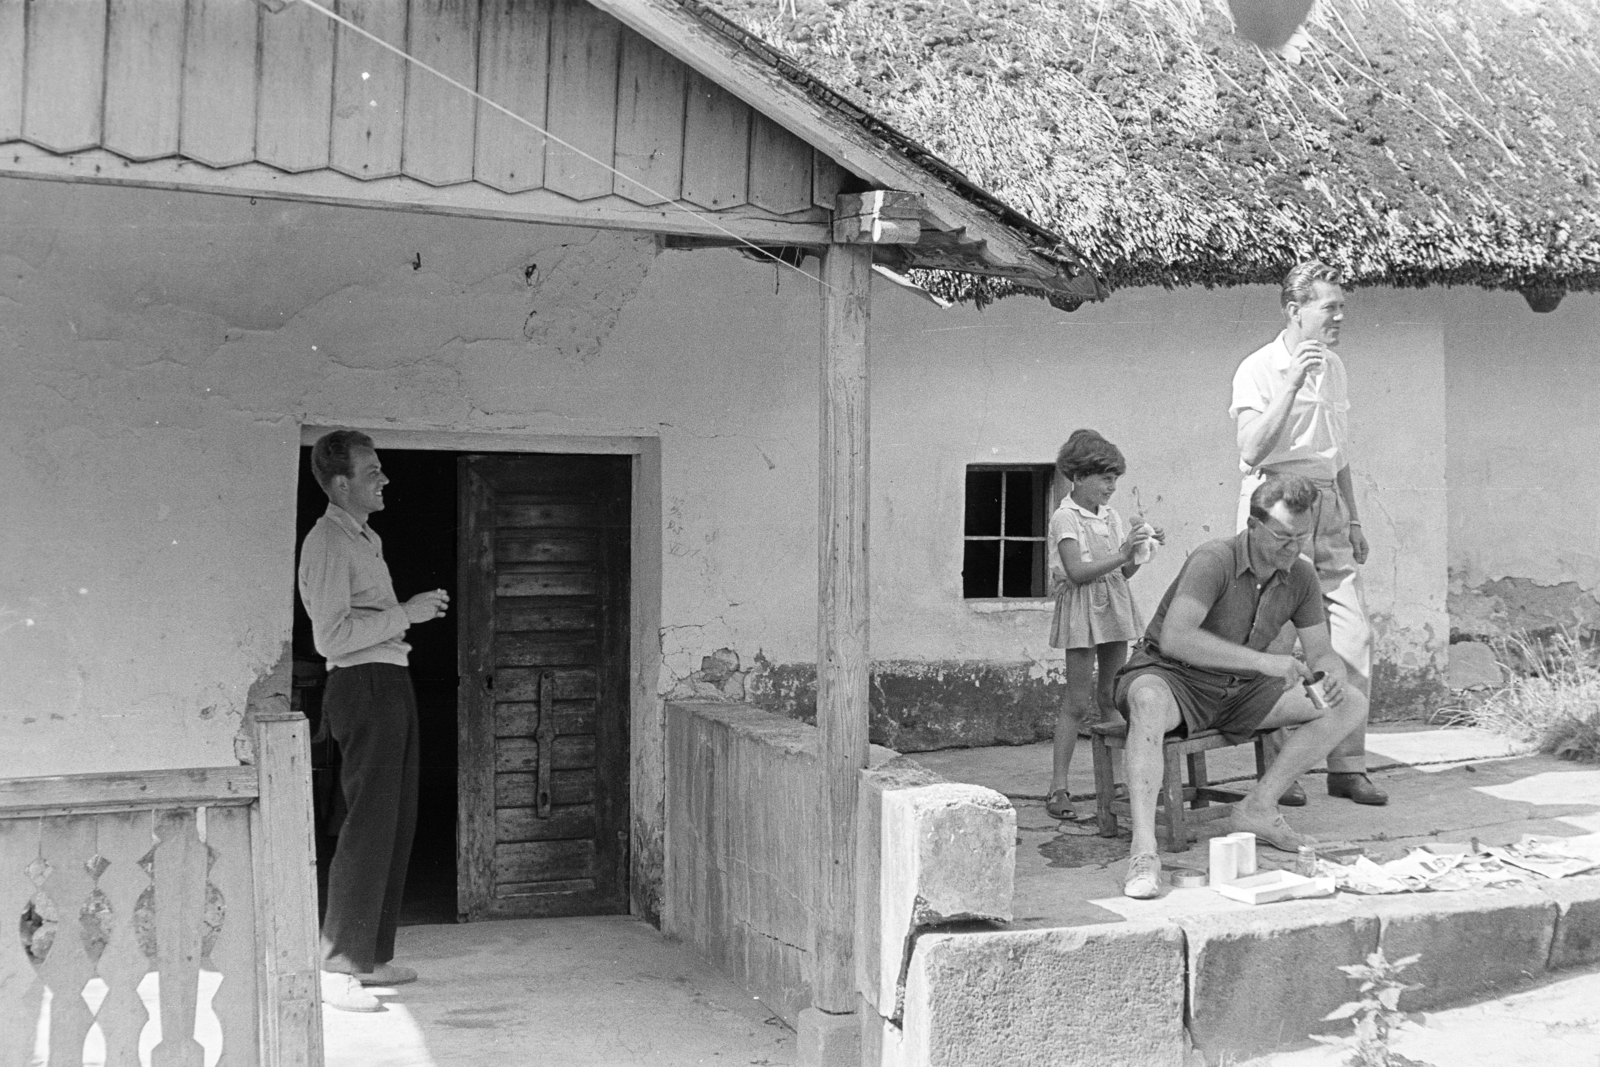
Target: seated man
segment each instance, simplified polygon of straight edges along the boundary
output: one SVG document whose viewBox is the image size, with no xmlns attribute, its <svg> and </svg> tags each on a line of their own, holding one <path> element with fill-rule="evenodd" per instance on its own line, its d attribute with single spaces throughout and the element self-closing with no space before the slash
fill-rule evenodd
<svg viewBox="0 0 1600 1067">
<path fill-rule="evenodd" d="M 1273 475 L 1253 491 L 1247 528 L 1235 537 L 1210 541 L 1195 549 L 1164 596 L 1133 656 L 1116 677 L 1116 701 L 1129 720 L 1125 757 L 1133 840 L 1124 891 L 1131 898 L 1157 897 L 1160 868 L 1154 830 L 1154 813 L 1163 778 L 1163 737 L 1170 732 L 1215 729 L 1236 743 L 1248 740 L 1256 730 L 1298 725 L 1249 794 L 1233 808 L 1231 830 L 1253 832 L 1261 842 L 1289 852 L 1314 841 L 1291 830 L 1275 804 L 1289 784 L 1316 764 L 1367 715 L 1366 697 L 1346 683 L 1345 663 L 1332 647 L 1315 567 L 1301 555 L 1313 534 L 1316 484 L 1298 475 Z M 1265 651 L 1287 621 L 1293 621 L 1309 664 Z M 1317 702 L 1305 686 L 1316 671 L 1325 672 Z"/>
</svg>

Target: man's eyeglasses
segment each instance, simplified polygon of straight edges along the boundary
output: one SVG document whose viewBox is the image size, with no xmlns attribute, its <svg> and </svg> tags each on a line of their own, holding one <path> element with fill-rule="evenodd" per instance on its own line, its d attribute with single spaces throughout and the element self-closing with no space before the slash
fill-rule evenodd
<svg viewBox="0 0 1600 1067">
<path fill-rule="evenodd" d="M 1288 547 L 1292 545 L 1303 545 L 1311 539 L 1310 531 L 1299 533 L 1278 531 L 1257 518 L 1253 516 L 1249 520 L 1252 525 L 1261 530 L 1279 547 Z"/>
</svg>

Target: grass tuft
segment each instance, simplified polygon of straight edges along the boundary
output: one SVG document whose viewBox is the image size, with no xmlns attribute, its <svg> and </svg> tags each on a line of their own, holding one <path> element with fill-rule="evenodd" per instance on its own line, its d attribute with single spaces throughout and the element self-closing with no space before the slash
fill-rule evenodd
<svg viewBox="0 0 1600 1067">
<path fill-rule="evenodd" d="M 1456 721 L 1476 725 L 1536 747 L 1538 751 L 1575 762 L 1600 764 L 1600 662 L 1577 633 L 1565 630 L 1544 638 L 1521 634 L 1491 642 L 1499 661 L 1510 672 L 1512 682 L 1456 716 Z"/>
</svg>

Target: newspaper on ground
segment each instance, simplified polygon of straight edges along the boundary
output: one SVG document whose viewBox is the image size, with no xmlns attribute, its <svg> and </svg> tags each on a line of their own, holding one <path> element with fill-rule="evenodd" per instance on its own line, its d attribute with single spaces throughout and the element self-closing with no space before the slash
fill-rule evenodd
<svg viewBox="0 0 1600 1067">
<path fill-rule="evenodd" d="M 1558 878 L 1600 869 L 1600 843 L 1526 835 L 1517 843 L 1505 846 L 1479 846 L 1437 849 L 1413 848 L 1400 858 L 1380 865 L 1362 855 L 1347 865 L 1318 858 L 1317 874 L 1333 876 L 1339 890 L 1370 895 L 1431 891 L 1445 891 Z"/>
</svg>

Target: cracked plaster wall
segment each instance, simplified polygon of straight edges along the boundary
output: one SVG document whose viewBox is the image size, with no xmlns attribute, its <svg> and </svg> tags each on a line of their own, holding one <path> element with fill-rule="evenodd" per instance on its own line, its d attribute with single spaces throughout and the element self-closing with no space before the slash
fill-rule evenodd
<svg viewBox="0 0 1600 1067">
<path fill-rule="evenodd" d="M 1494 637 L 1518 630 L 1549 631 L 1564 626 L 1591 629 L 1600 624 L 1600 471 L 1600 342 L 1600 295 L 1569 293 L 1554 313 L 1532 314 L 1517 294 L 1453 292 L 1447 299 L 1447 389 L 1449 418 L 1450 610 L 1454 638 Z"/>
<path fill-rule="evenodd" d="M 1005 301 L 982 312 L 962 308 L 941 312 L 900 291 L 879 285 L 875 296 L 872 362 L 872 567 L 874 741 L 910 749 L 1048 737 L 1061 676 L 1059 651 L 1048 648 L 1048 601 L 976 606 L 961 599 L 964 468 L 977 463 L 1051 463 L 1061 441 L 1077 426 L 1095 427 L 1120 446 L 1130 464 L 1114 502 L 1127 513 L 1137 498 L 1168 535 L 1168 545 L 1132 584 L 1147 617 L 1193 547 L 1233 532 L 1240 474 L 1228 410 L 1233 370 L 1245 355 L 1274 336 L 1283 323 L 1275 289 L 1132 290 L 1068 315 L 1025 298 Z M 1447 639 L 1443 299 L 1438 292 L 1363 290 L 1354 293 L 1341 349 L 1350 370 L 1354 466 L 1373 553 L 1364 573 L 1378 640 L 1379 714 L 1414 714 L 1437 695 Z M 803 718 L 815 710 L 809 635 L 796 635 L 799 657 L 773 642 L 755 646 L 725 626 L 714 624 L 671 631 L 664 687 L 688 699 L 747 699 Z M 800 627 L 813 625 L 808 602 L 798 598 Z M 808 565 L 796 544 L 796 567 Z"/>
<path fill-rule="evenodd" d="M 811 559 L 812 500 L 781 488 L 815 478 L 815 303 L 808 291 L 728 254 L 657 253 L 649 236 L 43 182 L 0 181 L 0 477 L 9 503 L 0 532 L 0 700 L 6 742 L 0 776 L 229 763 L 252 685 L 272 675 L 291 625 L 295 471 L 301 424 L 661 438 L 665 512 L 663 598 L 670 630 L 756 633 L 796 595 L 813 596 L 815 577 L 792 566 L 791 551 Z"/>
<path fill-rule="evenodd" d="M 796 275 L 721 252 L 659 254 L 649 239 L 572 229 L 42 182 L 0 182 L 0 360 L 9 388 L 0 402 L 0 477 L 10 505 L 0 539 L 0 699 L 8 743 L 0 775 L 229 762 L 250 686 L 275 665 L 290 624 L 295 459 L 301 423 L 505 433 L 657 436 L 661 442 L 660 693 L 681 691 L 719 648 L 785 665 L 810 661 L 815 636 L 816 306 L 814 287 Z M 977 611 L 960 599 L 963 470 L 971 462 L 1047 462 L 1071 428 L 1092 425 L 1123 446 L 1131 466 L 1118 502 L 1128 505 L 1134 487 L 1171 544 L 1134 584 L 1148 610 L 1193 544 L 1231 531 L 1237 477 L 1226 404 L 1233 365 L 1278 327 L 1271 290 L 1135 291 L 1069 316 L 1029 299 L 945 312 L 886 284 L 876 289 L 873 371 L 873 649 L 879 660 L 937 663 L 1000 660 L 1046 686 L 1058 671 L 1041 610 Z M 1358 293 L 1344 348 L 1351 367 L 1358 468 L 1376 550 L 1369 576 L 1384 658 L 1422 670 L 1443 651 L 1443 386 L 1437 303 L 1431 295 Z M 642 743 L 659 746 L 659 719 L 634 725 Z"/>
</svg>

